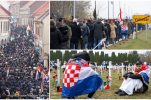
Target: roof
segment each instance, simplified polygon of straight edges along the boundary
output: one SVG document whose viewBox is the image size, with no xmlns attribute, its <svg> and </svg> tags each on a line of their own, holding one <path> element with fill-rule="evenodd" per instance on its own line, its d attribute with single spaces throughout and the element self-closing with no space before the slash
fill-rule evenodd
<svg viewBox="0 0 151 100">
<path fill-rule="evenodd" d="M 5 16 L 9 17 L 11 14 L 8 10 L 1 5 L 0 6 L 0 14 L 1 18 L 2 16 L 6 17 Z"/>
<path fill-rule="evenodd" d="M 48 1 L 35 1 L 34 3 L 29 6 L 30 10 L 30 12 L 32 15 L 34 11 L 35 13 L 35 9 L 36 10 L 40 7 L 46 2 Z"/>
<path fill-rule="evenodd" d="M 28 2 L 26 4 L 22 5 L 21 9 L 25 9 L 29 8 L 29 6 L 33 4 L 35 1 L 32 1 Z"/>
<path fill-rule="evenodd" d="M 42 20 L 48 16 L 49 16 L 49 11 L 48 9 L 45 13 L 40 16 L 39 16 L 38 20 L 42 21 Z"/>
<path fill-rule="evenodd" d="M 46 2 L 38 8 L 33 14 L 32 16 L 40 16 L 44 14 L 48 9 L 49 11 L 49 2 Z"/>
</svg>

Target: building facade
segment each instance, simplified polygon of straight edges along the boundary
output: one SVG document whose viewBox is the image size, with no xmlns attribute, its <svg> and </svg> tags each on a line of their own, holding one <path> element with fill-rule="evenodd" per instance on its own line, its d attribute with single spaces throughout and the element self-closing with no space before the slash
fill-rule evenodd
<svg viewBox="0 0 151 100">
<path fill-rule="evenodd" d="M 43 57 L 42 57 L 44 60 L 44 66 L 46 67 L 48 66 L 49 50 L 49 33 L 50 35 L 49 26 L 50 26 L 49 19 L 50 19 L 49 14 L 49 2 L 46 2 L 33 13 L 34 19 L 34 27 L 35 25 L 34 29 L 35 35 L 36 39 L 35 37 L 36 44 L 40 49 L 41 53 Z"/>
<path fill-rule="evenodd" d="M 4 44 L 9 40 L 10 32 L 10 16 L 11 16 L 10 12 L 1 5 L 0 6 L 0 45 Z"/>
<path fill-rule="evenodd" d="M 9 9 L 12 14 L 12 16 L 14 16 L 17 20 L 17 25 L 24 26 L 28 26 L 29 24 L 29 26 L 33 27 L 33 25 L 34 21 L 33 23 L 34 18 L 31 16 L 35 10 L 36 10 L 47 1 L 8 1 L 10 4 Z"/>
<path fill-rule="evenodd" d="M 18 20 L 17 21 L 18 25 L 23 26 L 29 26 L 31 30 L 32 30 L 35 37 L 35 44 L 38 49 L 40 49 L 40 54 L 41 52 L 42 57 L 44 60 L 44 66 L 47 67 L 48 67 L 49 50 L 49 25 L 50 27 L 49 18 L 50 20 L 49 13 L 49 1 L 19 1 L 19 3 L 10 3 L 10 8 L 9 6 L 11 13 L 12 11 L 13 15 L 17 16 Z M 19 13 L 14 13 L 12 9 L 19 9 Z M 16 4 L 16 6 L 13 6 L 13 4 Z"/>
</svg>

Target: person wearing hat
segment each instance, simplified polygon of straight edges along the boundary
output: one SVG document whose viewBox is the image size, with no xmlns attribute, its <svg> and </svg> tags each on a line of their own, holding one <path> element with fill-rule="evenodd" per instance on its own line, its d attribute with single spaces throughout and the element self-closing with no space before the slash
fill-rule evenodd
<svg viewBox="0 0 151 100">
<path fill-rule="evenodd" d="M 90 57 L 88 53 L 87 52 L 83 52 L 81 53 L 80 53 L 73 55 L 71 59 L 70 58 L 67 64 L 66 63 L 66 68 L 65 68 L 63 81 L 62 92 L 62 96 L 63 98 L 74 99 L 76 95 L 77 96 L 87 94 L 88 94 L 88 98 L 92 98 L 92 97 L 98 89 L 99 88 L 100 88 L 102 84 L 102 80 L 97 72 L 92 69 L 89 65 L 90 61 Z"/>
<path fill-rule="evenodd" d="M 129 72 L 124 75 L 123 74 L 124 80 L 118 91 L 114 92 L 120 96 L 131 95 L 133 95 L 134 92 L 144 93 L 148 90 L 149 80 L 149 75 L 150 71 L 148 67 L 144 67 L 141 62 L 137 62 L 136 64 L 136 68 L 135 68 L 134 72 Z"/>
</svg>

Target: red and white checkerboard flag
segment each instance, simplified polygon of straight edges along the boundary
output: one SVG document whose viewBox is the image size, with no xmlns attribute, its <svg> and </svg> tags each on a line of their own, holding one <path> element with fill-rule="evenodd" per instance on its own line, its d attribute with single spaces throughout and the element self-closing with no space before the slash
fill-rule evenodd
<svg viewBox="0 0 151 100">
<path fill-rule="evenodd" d="M 64 77 L 63 82 L 65 87 L 69 88 L 75 85 L 76 85 L 77 82 L 79 78 L 79 75 L 81 67 L 79 65 L 75 65 L 69 64 L 71 65 L 67 65 L 66 68 L 65 72 L 64 73 Z"/>
<path fill-rule="evenodd" d="M 98 73 L 94 71 L 91 67 L 90 68 L 88 63 L 82 63 L 85 62 L 81 60 L 79 61 L 72 61 L 72 62 L 67 64 L 64 72 L 63 85 L 62 92 L 62 96 L 65 97 L 71 97 L 80 95 L 85 94 L 87 94 L 95 91 L 99 88 L 101 87 L 102 83 L 102 79 L 100 78 Z"/>
<path fill-rule="evenodd" d="M 128 30 L 128 26 L 126 25 L 121 25 L 121 30 L 123 31 L 127 31 Z"/>
</svg>

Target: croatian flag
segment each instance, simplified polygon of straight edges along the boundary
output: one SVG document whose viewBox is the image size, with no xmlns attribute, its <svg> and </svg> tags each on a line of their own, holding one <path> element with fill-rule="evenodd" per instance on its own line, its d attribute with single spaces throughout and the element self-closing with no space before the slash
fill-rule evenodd
<svg viewBox="0 0 151 100">
<path fill-rule="evenodd" d="M 120 21 L 122 21 L 122 11 L 120 7 Z"/>
<path fill-rule="evenodd" d="M 62 90 L 62 97 L 72 97 L 81 95 L 86 94 L 90 94 L 88 93 L 94 92 L 101 87 L 102 83 L 102 79 L 100 78 L 98 73 L 93 70 L 87 63 L 82 63 L 80 62 L 85 62 L 85 60 L 81 61 L 77 61 L 70 63 L 67 64 L 64 72 L 64 76 Z"/>
<path fill-rule="evenodd" d="M 150 73 L 150 68 L 146 65 L 145 67 L 143 64 L 142 69 L 142 71 L 138 73 L 142 76 L 143 80 L 143 83 L 147 85 L 148 87 L 149 83 L 149 79 Z"/>
<path fill-rule="evenodd" d="M 43 81 L 44 79 L 44 81 L 49 83 L 49 75 L 48 74 L 44 74 Z"/>
<path fill-rule="evenodd" d="M 46 74 L 45 81 L 49 83 L 49 76 L 47 75 Z"/>
<path fill-rule="evenodd" d="M 123 31 L 127 31 L 128 30 L 128 26 L 126 25 L 121 25 L 121 30 Z"/>
<path fill-rule="evenodd" d="M 36 80 L 38 80 L 41 76 L 43 70 L 41 66 L 38 66 L 36 69 Z"/>
</svg>

